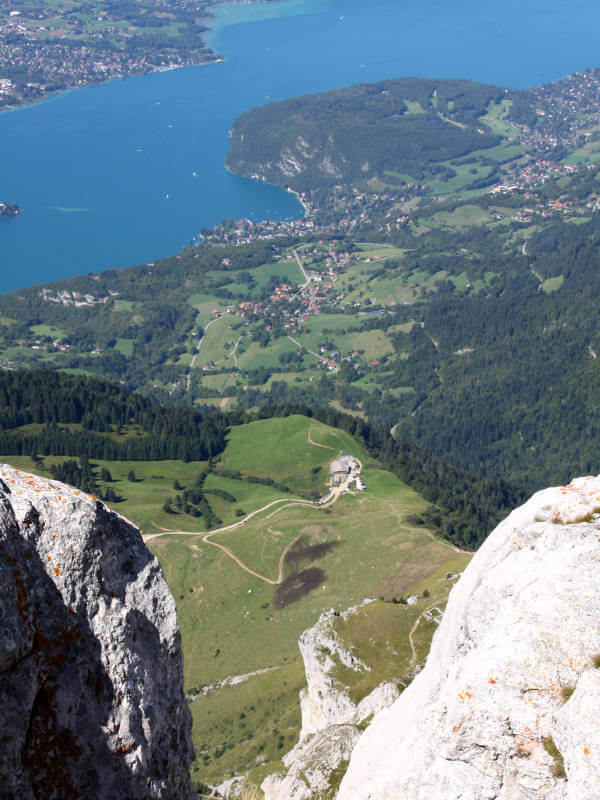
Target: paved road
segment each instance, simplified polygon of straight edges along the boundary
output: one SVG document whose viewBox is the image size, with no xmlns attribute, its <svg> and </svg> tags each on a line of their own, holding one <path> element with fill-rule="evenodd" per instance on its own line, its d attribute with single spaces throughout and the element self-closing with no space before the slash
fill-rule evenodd
<svg viewBox="0 0 600 800">
<path fill-rule="evenodd" d="M 304 268 L 303 264 L 296 250 L 292 250 L 292 251 L 299 267 L 305 279 L 304 284 L 301 284 L 301 288 L 307 286 L 310 281 L 310 279 Z"/>
</svg>

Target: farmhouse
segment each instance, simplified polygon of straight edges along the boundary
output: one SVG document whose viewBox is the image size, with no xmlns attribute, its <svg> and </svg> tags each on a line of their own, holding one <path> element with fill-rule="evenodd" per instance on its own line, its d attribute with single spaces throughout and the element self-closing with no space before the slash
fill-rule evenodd
<svg viewBox="0 0 600 800">
<path fill-rule="evenodd" d="M 346 480 L 350 473 L 351 469 L 350 465 L 347 460 L 341 458 L 332 462 L 330 466 L 330 470 L 331 486 L 338 486 Z"/>
</svg>

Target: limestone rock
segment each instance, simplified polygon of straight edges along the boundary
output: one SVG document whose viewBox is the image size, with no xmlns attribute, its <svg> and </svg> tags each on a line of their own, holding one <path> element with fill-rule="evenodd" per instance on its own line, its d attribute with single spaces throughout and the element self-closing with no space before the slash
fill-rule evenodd
<svg viewBox="0 0 600 800">
<path fill-rule="evenodd" d="M 322 614 L 315 626 L 304 632 L 300 637 L 299 648 L 303 659 L 308 688 L 300 693 L 302 721 L 301 739 L 310 734 L 321 731 L 333 725 L 348 724 L 358 725 L 396 700 L 399 694 L 396 684 L 390 681 L 380 685 L 357 705 L 352 701 L 344 687 L 337 683 L 333 675 L 337 663 L 357 672 L 369 671 L 370 667 L 354 655 L 341 641 L 335 630 L 335 614 L 333 610 Z M 361 606 L 349 608 L 340 616 L 347 618 L 358 611 Z M 362 605 L 372 601 L 366 600 Z"/>
<path fill-rule="evenodd" d="M 600 797 L 600 671 L 597 667 L 600 645 L 600 478 L 581 478 L 567 486 L 541 491 L 499 525 L 475 556 L 451 594 L 441 626 L 435 634 L 427 664 L 394 705 L 380 712 L 359 740 L 338 793 L 338 800 L 557 800 L 577 800 Z M 560 777 L 560 756 L 568 779 Z"/>
<path fill-rule="evenodd" d="M 182 656 L 175 604 L 157 560 L 147 550 L 137 529 L 92 497 L 59 483 L 28 475 L 3 464 L 0 475 L 0 799 L 90 798 L 94 800 L 194 798 L 188 771 L 194 753 L 191 744 L 191 716 L 183 692 Z"/>
<path fill-rule="evenodd" d="M 308 688 L 300 693 L 302 726 L 299 743 L 284 758 L 285 773 L 268 776 L 262 784 L 265 800 L 307 800 L 327 789 L 333 773 L 347 761 L 360 735 L 359 725 L 381 709 L 393 703 L 400 694 L 396 684 L 390 681 L 378 686 L 358 704 L 354 703 L 343 686 L 335 682 L 334 673 L 337 663 L 359 672 L 371 669 L 345 646 L 335 630 L 336 615 L 332 610 L 322 614 L 317 623 L 301 635 L 299 645 L 304 664 Z M 341 616 L 346 619 L 359 610 L 360 606 L 348 609 Z"/>
<path fill-rule="evenodd" d="M 358 728 L 352 725 L 340 725 L 330 727 L 319 733 L 312 734 L 300 741 L 298 745 L 282 759 L 288 772 L 283 775 L 270 775 L 263 782 L 261 787 L 267 800 L 310 800 L 326 791 L 330 785 L 332 775 L 343 763 L 348 761 L 352 751 L 360 735 Z"/>
</svg>

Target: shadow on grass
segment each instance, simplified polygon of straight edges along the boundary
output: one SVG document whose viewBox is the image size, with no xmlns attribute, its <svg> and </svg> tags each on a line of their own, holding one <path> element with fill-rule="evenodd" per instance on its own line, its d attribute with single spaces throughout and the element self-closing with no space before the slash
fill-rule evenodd
<svg viewBox="0 0 600 800">
<path fill-rule="evenodd" d="M 281 609 L 297 601 L 324 583 L 326 579 L 326 573 L 321 569 L 314 566 L 299 572 L 295 571 L 285 578 L 283 582 L 277 586 L 274 597 L 273 604 L 274 608 Z"/>
<path fill-rule="evenodd" d="M 339 541 L 332 541 L 315 544 L 309 544 L 304 540 L 299 540 L 290 550 L 286 557 L 286 564 L 293 570 L 297 570 L 302 563 L 313 562 L 323 558 L 339 545 Z"/>
</svg>

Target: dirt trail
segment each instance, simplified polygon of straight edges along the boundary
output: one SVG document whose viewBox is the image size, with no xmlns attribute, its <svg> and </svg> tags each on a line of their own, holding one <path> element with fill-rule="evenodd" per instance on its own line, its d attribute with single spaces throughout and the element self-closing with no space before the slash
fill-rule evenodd
<svg viewBox="0 0 600 800">
<path fill-rule="evenodd" d="M 339 452 L 336 448 L 319 443 L 315 442 L 311 437 L 311 435 L 312 427 L 308 432 L 308 440 L 309 444 L 323 448 L 332 450 L 335 452 Z"/>
<path fill-rule="evenodd" d="M 207 534 L 200 531 L 187 531 L 161 528 L 159 533 L 148 534 L 143 536 L 144 542 L 149 542 L 156 538 L 167 535 L 182 535 L 195 536 L 214 535 L 218 533 L 230 531 L 234 530 L 241 526 L 258 514 L 280 503 L 287 503 L 292 505 L 299 504 L 306 504 L 313 505 L 310 501 L 298 498 L 291 499 L 283 498 L 271 502 L 247 515 L 242 519 L 234 523 L 211 531 Z"/>
<path fill-rule="evenodd" d="M 279 561 L 278 575 L 276 580 L 267 577 L 252 569 L 242 561 L 226 546 L 218 542 L 212 541 L 212 537 L 220 533 L 229 532 L 236 530 L 257 515 L 275 506 L 280 506 L 266 516 L 268 520 L 281 510 L 289 507 L 300 506 L 314 508 L 325 508 L 335 503 L 340 496 L 344 487 L 340 486 L 333 489 L 327 502 L 319 505 L 311 501 L 299 498 L 284 498 L 272 501 L 264 506 L 252 512 L 239 521 L 208 532 L 173 530 L 161 528 L 159 533 L 143 535 L 143 542 L 148 543 L 157 538 L 170 535 L 201 536 L 203 543 L 212 545 L 220 550 L 230 558 L 242 569 L 249 574 L 270 585 L 276 586 L 282 582 L 284 564 L 286 555 L 297 539 L 293 540 L 284 550 Z M 311 438 L 309 428 L 308 437 L 309 444 L 338 452 L 335 448 L 315 442 Z"/>
<path fill-rule="evenodd" d="M 286 499 L 280 499 L 271 502 L 249 514 L 238 522 L 205 533 L 201 532 L 162 529 L 161 532 L 143 536 L 143 541 L 147 543 L 159 537 L 171 535 L 201 536 L 203 542 L 219 549 L 235 562 L 239 567 L 249 574 L 270 585 L 276 586 L 283 581 L 283 567 L 286 554 L 297 539 L 290 543 L 283 552 L 280 558 L 278 576 L 276 580 L 267 577 L 252 569 L 242 561 L 226 546 L 218 542 L 212 541 L 212 537 L 220 533 L 232 531 L 240 527 L 256 515 L 278 504 L 285 503 L 284 507 L 295 506 L 307 506 L 317 508 L 315 504 L 310 501 L 299 499 L 290 500 Z"/>
<path fill-rule="evenodd" d="M 280 506 L 273 511 L 267 515 L 266 520 L 270 519 L 281 511 L 286 509 L 286 508 L 300 505 L 301 506 L 307 506 L 317 508 L 317 506 L 311 501 L 305 500 L 307 501 L 295 501 L 289 502 L 284 505 Z"/>
<path fill-rule="evenodd" d="M 272 672 L 281 668 L 279 665 L 274 667 L 269 667 L 238 675 L 228 677 L 209 685 L 203 687 L 198 694 L 187 695 L 188 701 L 193 702 L 199 697 L 203 697 L 213 692 L 227 687 L 234 686 L 244 683 L 254 677 Z"/>
<path fill-rule="evenodd" d="M 278 574 L 277 585 L 282 583 L 283 579 L 283 573 L 285 558 L 290 550 L 296 542 L 298 542 L 301 537 L 297 537 L 289 543 L 282 553 L 279 561 Z"/>
<path fill-rule="evenodd" d="M 242 569 L 251 575 L 259 579 L 268 584 L 275 586 L 278 584 L 279 580 L 273 580 L 257 572 L 246 565 L 228 548 L 220 543 L 211 541 L 210 536 L 217 532 L 212 532 L 202 537 L 202 541 L 207 544 L 210 544 L 224 552 L 228 556 Z"/>
</svg>

